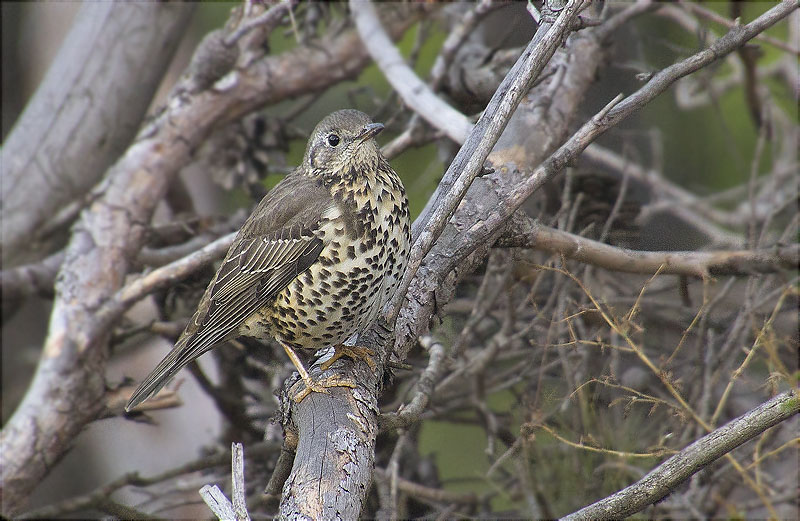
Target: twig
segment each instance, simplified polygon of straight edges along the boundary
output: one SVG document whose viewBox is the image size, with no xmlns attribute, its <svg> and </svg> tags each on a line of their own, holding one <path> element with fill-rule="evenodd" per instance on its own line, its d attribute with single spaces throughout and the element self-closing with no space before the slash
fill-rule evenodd
<svg viewBox="0 0 800 521">
<path fill-rule="evenodd" d="M 398 476 L 397 479 L 397 486 L 399 490 L 411 496 L 424 500 L 445 503 L 470 504 L 476 504 L 479 498 L 473 493 L 465 493 L 433 488 L 416 483 Z M 388 471 L 380 468 L 376 468 L 375 473 L 386 479 L 390 477 Z"/>
<path fill-rule="evenodd" d="M 420 376 L 415 394 L 408 406 L 402 406 L 398 412 L 383 414 L 380 419 L 381 428 L 400 428 L 405 427 L 418 420 L 419 416 L 427 408 L 434 387 L 443 369 L 443 362 L 445 358 L 444 348 L 440 343 L 435 341 L 430 336 L 420 337 L 420 344 L 429 352 L 429 361 L 427 366 Z"/>
<path fill-rule="evenodd" d="M 654 170 L 649 170 L 593 142 L 583 152 L 583 156 L 593 161 L 615 170 L 626 173 L 632 177 L 651 186 L 654 193 L 669 200 L 665 202 L 657 202 L 644 206 L 642 210 L 643 215 L 663 207 L 671 208 L 675 207 L 674 201 L 680 202 L 678 206 L 688 213 L 691 222 L 714 242 L 731 246 L 743 246 L 743 238 L 739 235 L 730 232 L 714 224 L 714 222 L 729 226 L 735 226 L 741 223 L 734 221 L 735 216 L 715 208 L 709 201 L 705 200 L 664 178 L 662 174 Z"/>
<path fill-rule="evenodd" d="M 218 519 L 222 521 L 231 521 L 236 519 L 236 513 L 232 505 L 220 488 L 216 485 L 205 485 L 198 491 L 203 500 Z"/>
<path fill-rule="evenodd" d="M 637 482 L 612 495 L 563 518 L 563 521 L 572 521 L 602 519 L 617 519 L 629 516 L 639 512 L 649 505 L 657 502 L 674 490 L 678 485 L 715 460 L 757 436 L 771 427 L 794 416 L 800 412 L 800 397 L 796 391 L 788 391 L 775 397 L 736 419 L 704 436 L 658 466 Z"/>
<path fill-rule="evenodd" d="M 430 88 L 435 92 L 439 90 L 449 67 L 455 55 L 467 37 L 482 19 L 492 10 L 501 6 L 501 3 L 488 0 L 480 0 L 474 7 L 468 10 L 449 32 L 431 69 L 430 78 Z"/>
<path fill-rule="evenodd" d="M 290 13 L 294 2 L 289 0 L 283 0 L 268 9 L 268 10 L 256 17 L 247 19 L 247 21 L 243 23 L 234 31 L 225 37 L 224 42 L 226 46 L 232 46 L 243 36 L 254 29 L 261 27 L 265 33 L 271 32 L 288 10 Z"/>
<path fill-rule="evenodd" d="M 164 482 L 186 474 L 196 472 L 223 465 L 232 458 L 227 451 L 192 461 L 183 465 L 149 477 L 142 477 L 136 472 L 128 473 L 106 485 L 98 488 L 93 492 L 52 505 L 26 512 L 23 518 L 35 518 L 39 519 L 60 517 L 83 510 L 95 508 L 98 502 L 125 486 L 131 486 L 144 487 Z M 275 452 L 280 448 L 280 444 L 272 443 L 260 443 L 249 448 L 250 457 L 264 457 Z M 153 515 L 144 517 L 152 519 Z"/>
<path fill-rule="evenodd" d="M 387 79 L 408 106 L 434 127 L 441 130 L 449 137 L 458 143 L 463 142 L 473 126 L 466 117 L 436 96 L 433 92 L 409 67 L 387 35 L 380 23 L 374 5 L 368 0 L 350 0 L 350 9 L 361 38 L 370 54 Z"/>
<path fill-rule="evenodd" d="M 218 239 L 204 247 L 180 259 L 152 271 L 136 279 L 120 289 L 114 299 L 107 304 L 112 308 L 104 312 L 116 311 L 116 306 L 126 307 L 150 293 L 157 290 L 168 286 L 200 269 L 209 263 L 223 256 L 235 237 L 236 233 L 231 233 Z"/>
<path fill-rule="evenodd" d="M 715 12 L 696 3 L 684 0 L 680 0 L 679 3 L 683 8 L 711 21 L 725 26 L 730 29 L 736 26 L 738 22 L 724 17 Z M 773 37 L 767 34 L 760 34 L 755 38 L 792 54 L 796 57 L 800 56 L 800 49 L 795 48 L 786 42 Z"/>
<path fill-rule="evenodd" d="M 236 521 L 249 521 L 250 519 L 247 509 L 246 501 L 244 477 L 244 468 L 243 447 L 241 443 L 232 443 L 232 491 L 233 507 Z"/>
<path fill-rule="evenodd" d="M 217 485 L 204 485 L 199 492 L 204 501 L 220 520 L 251 521 L 247 508 L 245 494 L 243 448 L 242 443 L 232 443 L 231 456 L 232 478 L 232 504 Z"/>
<path fill-rule="evenodd" d="M 664 456 L 665 454 L 674 452 L 667 449 L 662 449 L 646 453 L 635 453 L 602 448 L 571 441 L 558 434 L 554 429 L 543 423 L 532 426 L 535 428 L 539 428 L 545 431 L 557 440 L 571 447 L 591 452 L 610 455 L 622 458 L 656 458 Z"/>
</svg>

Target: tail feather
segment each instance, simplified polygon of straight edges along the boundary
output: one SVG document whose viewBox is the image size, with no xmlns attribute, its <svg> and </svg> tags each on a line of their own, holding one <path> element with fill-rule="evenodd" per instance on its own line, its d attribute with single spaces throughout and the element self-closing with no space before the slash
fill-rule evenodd
<svg viewBox="0 0 800 521">
<path fill-rule="evenodd" d="M 199 345 L 194 342 L 189 342 L 195 338 L 185 337 L 179 340 L 174 347 L 157 366 L 139 385 L 130 398 L 125 408 L 127 413 L 139 404 L 152 397 L 172 379 L 181 369 L 200 356 L 214 347 L 215 343 L 203 343 Z"/>
</svg>

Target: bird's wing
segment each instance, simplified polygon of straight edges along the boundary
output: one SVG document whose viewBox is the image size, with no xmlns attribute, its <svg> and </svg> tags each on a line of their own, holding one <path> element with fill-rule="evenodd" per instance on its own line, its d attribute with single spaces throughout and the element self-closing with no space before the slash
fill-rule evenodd
<svg viewBox="0 0 800 521">
<path fill-rule="evenodd" d="M 324 245 L 322 241 L 301 225 L 297 224 L 277 231 L 269 236 L 259 236 L 242 239 L 228 254 L 207 292 L 207 296 L 184 333 L 187 338 L 186 344 L 202 352 L 235 332 L 241 324 L 260 308 L 266 305 L 298 275 L 307 269 L 318 257 Z"/>
<path fill-rule="evenodd" d="M 201 300 L 197 310 L 173 349 L 135 390 L 125 409 L 129 410 L 156 393 L 183 367 L 221 342 L 236 335 L 241 324 L 258 310 L 267 304 L 296 277 L 316 261 L 324 246 L 323 241 L 313 234 L 322 215 L 333 203 L 329 192 L 303 176 L 288 177 L 274 188 L 260 203 L 243 227 Z"/>
</svg>

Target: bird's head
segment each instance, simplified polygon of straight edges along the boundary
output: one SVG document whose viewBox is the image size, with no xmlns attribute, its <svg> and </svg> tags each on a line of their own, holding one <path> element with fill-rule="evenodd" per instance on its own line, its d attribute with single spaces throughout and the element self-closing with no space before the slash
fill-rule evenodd
<svg viewBox="0 0 800 521">
<path fill-rule="evenodd" d="M 374 138 L 385 126 L 380 123 L 373 123 L 368 115 L 356 110 L 347 109 L 334 112 L 323 119 L 315 128 L 308 143 L 303 162 L 309 167 L 310 171 L 340 177 L 352 176 L 367 166 L 375 166 L 380 156 L 379 148 Z"/>
</svg>

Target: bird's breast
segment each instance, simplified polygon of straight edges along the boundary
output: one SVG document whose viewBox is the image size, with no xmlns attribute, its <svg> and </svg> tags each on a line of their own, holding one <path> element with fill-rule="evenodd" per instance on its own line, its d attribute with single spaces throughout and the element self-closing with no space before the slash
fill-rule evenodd
<svg viewBox="0 0 800 521">
<path fill-rule="evenodd" d="M 381 308 L 394 292 L 404 271 L 408 253 L 410 226 L 407 203 L 401 186 L 399 191 L 390 185 L 376 185 L 364 190 L 355 190 L 335 199 L 347 203 L 334 205 L 323 214 L 316 232 L 325 245 L 317 260 L 278 294 L 274 302 L 251 327 L 265 330 L 294 347 L 316 349 L 344 342 L 355 333 L 362 332 L 376 317 Z"/>
</svg>

